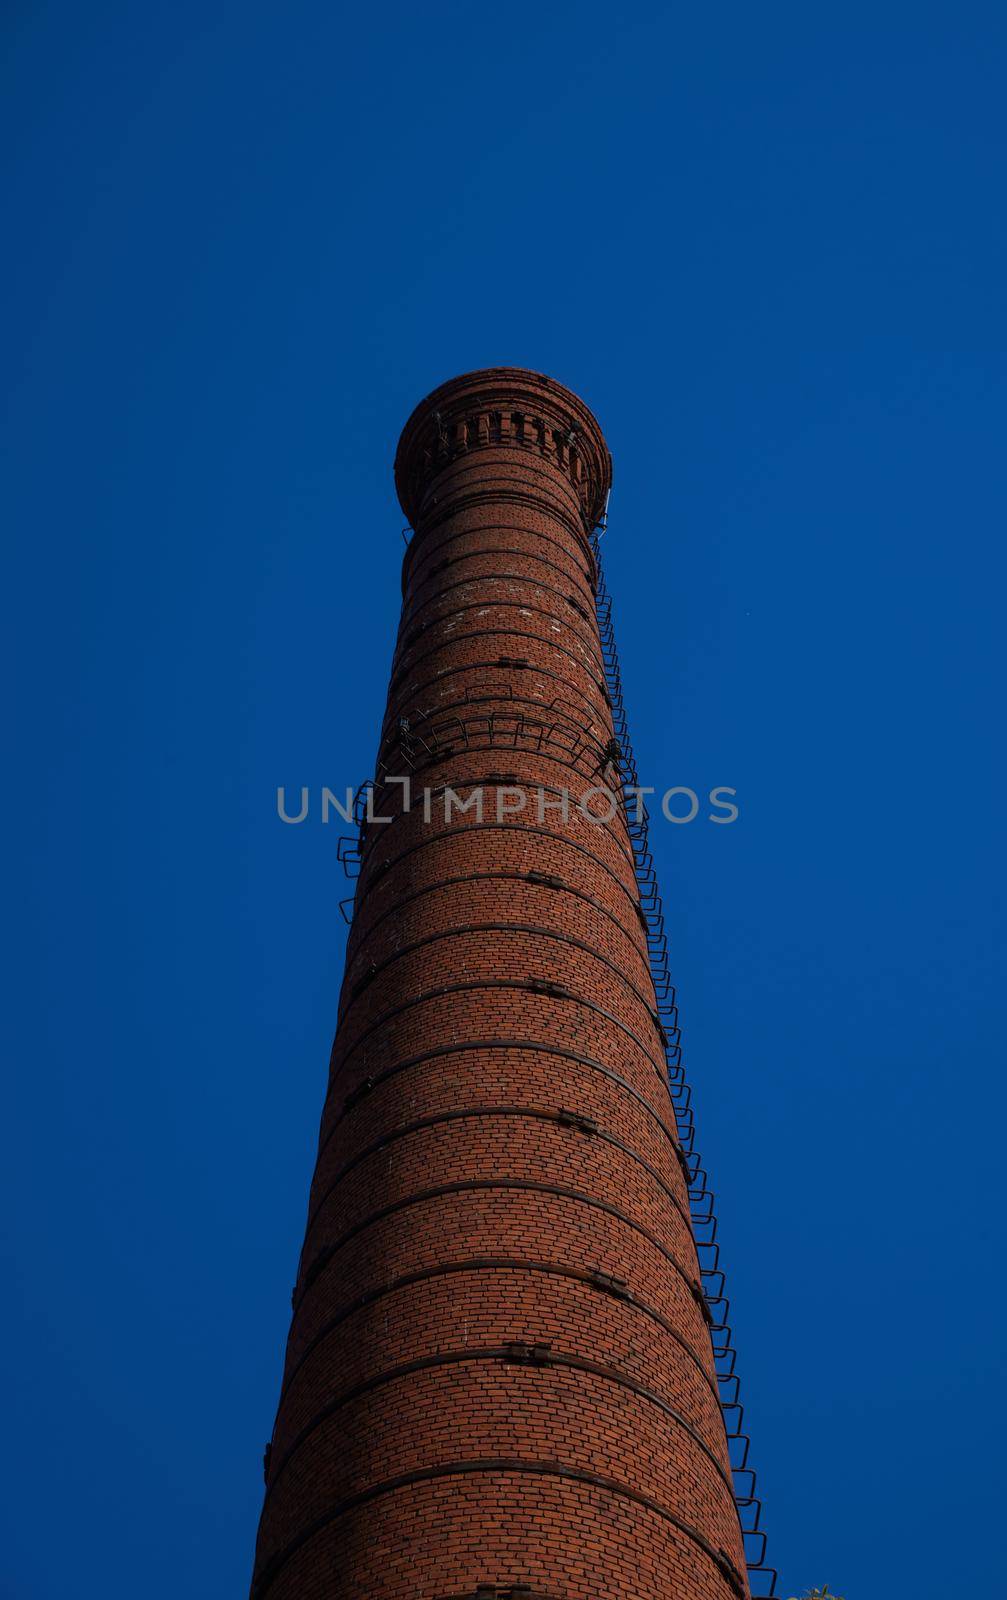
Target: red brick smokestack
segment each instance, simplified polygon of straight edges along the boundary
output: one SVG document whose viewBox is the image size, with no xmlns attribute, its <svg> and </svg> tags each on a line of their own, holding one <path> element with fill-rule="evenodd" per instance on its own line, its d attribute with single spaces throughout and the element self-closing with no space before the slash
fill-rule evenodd
<svg viewBox="0 0 1007 1600">
<path fill-rule="evenodd" d="M 569 390 L 529 370 L 494 368 L 452 380 L 423 401 L 405 426 L 395 466 L 399 497 L 415 533 L 405 555 L 403 611 L 378 759 L 374 814 L 395 820 L 366 826 L 353 924 L 257 1550 L 253 1600 L 620 1600 L 729 1600 L 749 1593 L 713 1360 L 626 821 L 588 822 L 577 803 L 590 788 L 619 785 L 595 609 L 590 535 L 608 496 L 611 459 L 595 419 Z M 413 808 L 404 813 L 401 787 L 385 778 L 411 775 Z M 469 809 L 445 815 L 444 785 Z"/>
</svg>

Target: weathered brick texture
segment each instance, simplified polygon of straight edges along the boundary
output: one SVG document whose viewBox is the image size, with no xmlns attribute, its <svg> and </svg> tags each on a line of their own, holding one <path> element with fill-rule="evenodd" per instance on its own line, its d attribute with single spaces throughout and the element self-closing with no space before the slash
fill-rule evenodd
<svg viewBox="0 0 1007 1600">
<path fill-rule="evenodd" d="M 445 384 L 418 407 L 402 436 L 395 468 L 402 505 L 415 531 L 404 560 L 402 617 L 377 757 L 376 821 L 364 829 L 360 875 L 263 1510 L 251 1594 L 263 1600 L 473 1600 L 477 1593 L 531 1600 L 721 1600 L 749 1595 L 715 1372 L 622 798 L 609 744 L 614 737 L 594 609 L 590 533 L 608 493 L 610 458 L 595 420 L 577 398 L 547 378 L 518 369 L 488 369 Z M 465 803 L 481 790 L 484 810 L 445 810 L 445 789 Z M 617 808 L 595 793 L 588 821 L 577 801 L 603 785 L 616 792 Z M 410 809 L 389 777 L 411 776 Z"/>
</svg>

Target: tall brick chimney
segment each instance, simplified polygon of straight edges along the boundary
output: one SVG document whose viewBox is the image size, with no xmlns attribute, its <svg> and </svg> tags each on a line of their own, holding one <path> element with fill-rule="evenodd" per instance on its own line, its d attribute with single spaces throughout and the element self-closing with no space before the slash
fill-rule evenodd
<svg viewBox="0 0 1007 1600">
<path fill-rule="evenodd" d="M 370 804 L 377 821 L 366 822 L 341 1002 L 256 1554 L 252 1600 L 737 1600 L 750 1594 L 709 1326 L 651 970 L 595 607 L 596 573 L 590 538 L 610 488 L 610 457 L 596 420 L 572 392 L 532 371 L 493 367 L 444 384 L 418 406 L 403 431 L 395 467 L 399 498 L 414 532 L 404 560 L 402 615 Z"/>
</svg>

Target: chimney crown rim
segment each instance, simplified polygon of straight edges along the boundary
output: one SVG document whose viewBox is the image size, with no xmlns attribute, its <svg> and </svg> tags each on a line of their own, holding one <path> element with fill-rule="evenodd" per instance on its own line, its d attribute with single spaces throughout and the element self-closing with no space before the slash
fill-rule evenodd
<svg viewBox="0 0 1007 1600">
<path fill-rule="evenodd" d="M 566 436 L 572 428 L 573 438 L 565 441 L 579 453 L 584 473 L 583 515 L 589 532 L 604 512 L 612 480 L 612 458 L 597 419 L 583 400 L 565 385 L 533 369 L 513 366 L 492 366 L 463 373 L 437 386 L 416 405 L 402 431 L 395 458 L 395 478 L 399 501 L 411 526 L 415 527 L 426 485 L 437 469 L 424 458 L 429 452 L 431 438 L 450 435 L 450 428 L 465 417 L 487 412 L 520 413 L 544 422 Z"/>
</svg>

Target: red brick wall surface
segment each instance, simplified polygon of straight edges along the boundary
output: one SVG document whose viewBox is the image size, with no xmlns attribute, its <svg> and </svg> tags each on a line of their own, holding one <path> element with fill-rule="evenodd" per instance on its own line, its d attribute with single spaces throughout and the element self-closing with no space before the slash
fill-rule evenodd
<svg viewBox="0 0 1007 1600">
<path fill-rule="evenodd" d="M 447 383 L 419 406 L 404 431 L 395 467 L 401 501 L 415 532 L 405 557 L 403 612 L 378 756 L 375 814 L 394 819 L 365 827 L 360 877 L 256 1555 L 252 1600 L 653 1600 L 725 1600 L 749 1595 L 714 1367 L 624 814 L 588 822 L 576 803 L 593 786 L 619 787 L 606 750 L 612 725 L 593 603 L 593 563 L 588 540 L 611 481 L 608 453 L 594 418 L 568 390 L 532 372 L 496 368 Z M 443 814 L 445 785 L 465 800 L 481 788 L 484 813 Z M 384 776 L 411 775 L 411 809 Z"/>
</svg>

